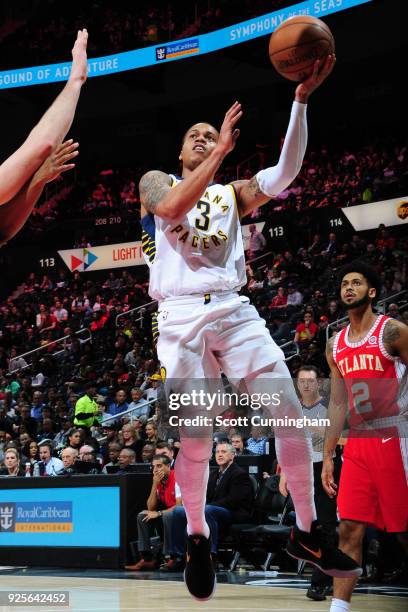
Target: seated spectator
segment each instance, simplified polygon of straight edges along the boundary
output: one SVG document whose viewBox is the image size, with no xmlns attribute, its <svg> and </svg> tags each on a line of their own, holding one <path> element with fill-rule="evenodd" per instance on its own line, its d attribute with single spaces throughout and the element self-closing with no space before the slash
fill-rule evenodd
<svg viewBox="0 0 408 612">
<path fill-rule="evenodd" d="M 163 554 L 166 555 L 171 547 L 171 519 L 172 513 L 176 506 L 181 503 L 181 496 L 175 480 L 175 473 L 170 467 L 170 459 L 164 455 L 155 455 L 152 460 L 153 476 L 152 488 L 146 504 L 147 509 L 139 513 L 137 518 L 138 534 L 138 549 L 141 557 L 140 561 L 133 565 L 126 566 L 127 570 L 137 571 L 153 569 L 157 568 L 157 562 L 152 559 L 152 555 L 150 549 L 150 528 L 157 528 L 158 527 L 163 529 Z"/>
<path fill-rule="evenodd" d="M 285 294 L 285 290 L 281 285 L 278 289 L 278 293 L 277 294 L 272 300 L 269 306 L 269 309 L 272 310 L 278 309 L 282 309 L 286 308 L 287 304 L 287 297 Z"/>
<path fill-rule="evenodd" d="M 151 408 L 147 401 L 142 399 L 143 393 L 140 388 L 134 388 L 131 390 L 131 394 L 132 402 L 128 406 L 129 409 L 132 409 L 132 412 L 128 413 L 128 417 L 132 419 L 138 419 L 141 423 L 145 424 L 149 416 Z"/>
<path fill-rule="evenodd" d="M 91 463 L 96 463 L 97 461 L 97 454 L 94 448 L 94 447 L 89 444 L 85 444 L 80 447 L 78 455 L 78 460 L 83 461 Z"/>
<path fill-rule="evenodd" d="M 64 464 L 61 460 L 57 458 L 52 456 L 52 446 L 51 442 L 44 442 L 39 443 L 39 449 L 40 465 L 44 468 L 45 475 L 50 476 L 55 476 L 64 468 Z"/>
<path fill-rule="evenodd" d="M 82 445 L 85 437 L 85 433 L 83 429 L 73 428 L 68 432 L 67 437 L 67 446 L 75 449 L 79 451 L 79 449 Z"/>
<path fill-rule="evenodd" d="M 251 437 L 247 441 L 247 449 L 253 454 L 258 455 L 262 455 L 267 454 L 267 448 L 268 438 L 266 437 L 264 428 L 259 426 L 253 426 L 251 430 Z"/>
<path fill-rule="evenodd" d="M 174 470 L 175 461 L 174 456 L 174 452 L 173 448 L 171 448 L 168 442 L 167 442 L 161 441 L 163 442 L 158 442 L 156 446 L 155 453 L 156 456 L 160 455 L 164 455 L 168 457 L 170 460 L 170 468 Z"/>
<path fill-rule="evenodd" d="M 62 449 L 61 455 L 61 459 L 63 464 L 63 469 L 59 471 L 57 475 L 60 476 L 72 474 L 76 474 L 75 467 L 75 463 L 79 456 L 78 450 L 70 447 Z"/>
<path fill-rule="evenodd" d="M 34 440 L 30 440 L 26 442 L 22 448 L 23 450 L 23 454 L 26 458 L 26 462 L 29 462 L 31 465 L 31 469 L 39 460 L 39 448 L 37 442 Z"/>
<path fill-rule="evenodd" d="M 38 423 L 42 418 L 42 410 L 45 406 L 43 399 L 43 393 L 38 390 L 34 391 L 31 406 L 31 417 L 37 420 Z"/>
<path fill-rule="evenodd" d="M 146 442 L 156 445 L 159 441 L 158 434 L 158 430 L 157 426 L 154 421 L 150 420 L 149 420 L 145 426 Z"/>
<path fill-rule="evenodd" d="M 128 466 L 136 465 L 136 455 L 135 451 L 131 448 L 122 448 L 119 453 L 118 461 L 120 468 L 119 473 L 126 473 Z"/>
<path fill-rule="evenodd" d="M 155 444 L 150 442 L 146 442 L 143 447 L 142 450 L 142 462 L 145 463 L 151 463 L 152 460 L 155 453 Z"/>
<path fill-rule="evenodd" d="M 305 344 L 309 344 L 313 340 L 315 336 L 318 331 L 318 327 L 313 320 L 312 313 L 306 312 L 304 316 L 304 323 L 300 323 L 296 328 L 296 334 L 295 332 L 294 342 L 300 345 Z"/>
<path fill-rule="evenodd" d="M 107 414 L 114 416 L 127 410 L 129 406 L 126 400 L 126 391 L 123 389 L 119 389 L 116 393 L 115 397 L 115 401 L 109 404 L 107 410 Z"/>
<path fill-rule="evenodd" d="M 16 448 L 8 448 L 4 454 L 4 461 L 5 467 L 0 469 L 0 476 L 7 476 L 11 477 L 16 476 L 25 476 L 25 471 L 20 464 L 20 456 Z"/>
<path fill-rule="evenodd" d="M 143 445 L 143 440 L 141 440 L 139 435 L 137 431 L 134 426 L 130 424 L 126 424 L 122 426 L 121 434 L 122 432 L 123 444 L 124 448 L 132 450 L 135 454 L 137 458 L 137 461 L 141 461 L 141 453 Z"/>
<path fill-rule="evenodd" d="M 242 435 L 238 433 L 234 433 L 231 437 L 231 445 L 234 447 L 236 456 L 247 455 L 253 455 L 254 453 L 252 452 L 244 446 L 244 440 Z"/>
<path fill-rule="evenodd" d="M 387 315 L 388 316 L 396 320 L 401 321 L 402 319 L 399 312 L 399 308 L 397 304 L 393 303 L 392 303 L 390 304 L 389 305 Z"/>
<path fill-rule="evenodd" d="M 292 307 L 297 308 L 301 306 L 303 301 L 303 296 L 301 292 L 297 289 L 295 284 L 291 282 L 288 284 L 287 307 L 291 306 Z"/>
<path fill-rule="evenodd" d="M 109 467 L 119 466 L 119 455 L 122 449 L 121 445 L 117 442 L 110 442 L 108 445 L 108 454 L 109 462 L 104 465 L 102 472 L 106 474 L 108 473 L 106 468 Z"/>
<path fill-rule="evenodd" d="M 17 371 L 23 368 L 27 367 L 27 363 L 23 357 L 18 357 L 18 353 L 16 347 L 12 347 L 10 352 L 9 371 L 10 373 L 13 372 Z"/>
<path fill-rule="evenodd" d="M 210 473 L 207 489 L 205 512 L 205 517 L 211 533 L 211 552 L 216 559 L 219 531 L 235 522 L 244 522 L 249 520 L 252 514 L 253 498 L 253 490 L 248 473 L 234 463 L 235 449 L 230 443 L 217 443 L 215 458 L 219 469 Z M 173 562 L 168 564 L 169 570 L 174 571 L 180 570 L 183 564 L 185 548 L 185 531 L 187 523 L 185 510 L 183 506 L 176 506 L 171 517 L 172 541 L 171 558 Z M 205 537 L 193 535 L 188 537 L 200 538 Z"/>
</svg>

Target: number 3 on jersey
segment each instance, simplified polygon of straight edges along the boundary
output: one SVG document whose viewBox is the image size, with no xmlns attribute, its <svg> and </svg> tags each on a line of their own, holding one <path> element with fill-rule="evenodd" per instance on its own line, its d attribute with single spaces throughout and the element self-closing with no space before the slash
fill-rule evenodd
<svg viewBox="0 0 408 612">
<path fill-rule="evenodd" d="M 200 200 L 197 204 L 197 208 L 202 211 L 200 217 L 196 218 L 195 223 L 195 227 L 200 230 L 205 231 L 209 230 L 210 220 L 209 216 L 210 208 L 210 203 Z"/>
</svg>

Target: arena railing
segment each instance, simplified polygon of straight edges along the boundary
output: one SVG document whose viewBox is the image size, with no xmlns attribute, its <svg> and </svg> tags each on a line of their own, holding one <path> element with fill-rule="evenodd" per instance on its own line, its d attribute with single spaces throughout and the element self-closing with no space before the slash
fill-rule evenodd
<svg viewBox="0 0 408 612">
<path fill-rule="evenodd" d="M 382 313 L 380 314 L 385 314 L 387 304 L 395 302 L 399 298 L 404 295 L 408 295 L 408 289 L 404 289 L 390 296 L 379 301 L 376 305 L 376 310 Z M 328 325 L 326 329 L 326 343 L 330 337 L 332 328 L 338 327 L 338 325 L 346 321 L 348 321 L 349 317 L 345 316 L 333 322 Z M 400 310 L 408 305 L 405 301 L 404 303 L 398 306 L 398 310 Z"/>
<path fill-rule="evenodd" d="M 16 359 L 25 358 L 31 355 L 44 351 L 51 346 L 60 345 L 73 336 L 71 335 L 66 335 L 58 339 L 24 353 L 17 356 Z M 73 334 L 77 336 L 85 332 L 89 335 L 84 339 L 80 339 L 81 342 L 84 343 L 92 341 L 92 334 L 89 328 L 82 328 Z M 32 363 L 32 359 L 27 365 L 17 369 L 13 370 L 13 373 L 21 371 L 31 367 Z M 52 352 L 52 356 L 54 357 L 64 353 L 65 347 L 60 350 L 56 352 Z"/>
<path fill-rule="evenodd" d="M 278 346 L 284 351 L 285 355 L 285 361 L 288 362 L 300 353 L 299 346 L 294 340 L 292 340 Z M 284 350 L 289 348 L 288 347 L 292 346 L 292 344 L 295 350 L 293 353 L 286 356 L 286 352 L 288 352 Z"/>
<path fill-rule="evenodd" d="M 121 418 L 125 416 L 130 413 L 135 412 L 136 408 L 130 408 L 126 410 L 115 415 L 110 415 L 105 418 L 103 417 L 106 415 L 102 415 L 102 427 L 108 422 L 118 420 L 116 419 Z M 150 405 L 157 402 L 157 398 L 150 400 L 143 403 L 140 407 L 148 405 Z M 132 419 L 131 417 L 131 421 L 132 423 Z M 109 414 L 108 412 L 107 415 Z"/>
<path fill-rule="evenodd" d="M 115 327 L 119 327 L 118 323 L 119 319 L 131 316 L 136 323 L 140 323 L 140 327 L 143 328 L 143 320 L 145 315 L 148 307 L 158 304 L 157 300 L 152 301 L 147 303 L 129 310 L 125 312 L 118 314 L 115 319 Z M 140 316 L 134 320 L 134 315 L 139 312 Z"/>
</svg>

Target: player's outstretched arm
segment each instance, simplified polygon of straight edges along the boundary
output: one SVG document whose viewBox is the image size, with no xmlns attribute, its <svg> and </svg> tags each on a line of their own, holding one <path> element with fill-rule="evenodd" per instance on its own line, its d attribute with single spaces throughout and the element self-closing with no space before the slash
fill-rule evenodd
<svg viewBox="0 0 408 612">
<path fill-rule="evenodd" d="M 7 203 L 0 207 L 0 246 L 2 246 L 12 238 L 22 227 L 31 213 L 34 206 L 38 200 L 46 184 L 57 178 L 62 173 L 75 167 L 75 164 L 69 162 L 78 155 L 78 143 L 69 140 L 58 146 L 55 151 L 51 154 L 32 177 L 14 197 Z"/>
<path fill-rule="evenodd" d="M 181 218 L 193 208 L 213 178 L 224 158 L 234 147 L 240 131 L 234 127 L 242 115 L 241 105 L 236 101 L 227 112 L 224 119 L 217 144 L 209 156 L 173 189 L 170 185 L 170 178 L 167 174 L 157 171 L 152 171 L 145 174 L 140 181 L 139 185 L 140 197 L 143 217 L 144 210 L 163 218 L 173 221 Z"/>
<path fill-rule="evenodd" d="M 23 145 L 0 166 L 0 205 L 10 201 L 20 190 L 55 148 L 61 143 L 72 124 L 81 89 L 87 77 L 87 54 L 86 50 L 88 37 L 87 30 L 80 30 L 72 50 L 73 59 L 70 77 L 64 88 L 51 106 L 30 133 Z"/>
<path fill-rule="evenodd" d="M 333 453 L 340 438 L 344 426 L 347 410 L 347 395 L 342 377 L 333 358 L 333 349 L 334 337 L 328 341 L 326 348 L 326 357 L 331 373 L 331 384 L 329 405 L 327 416 L 329 424 L 326 428 L 324 442 L 322 477 L 322 483 L 326 492 L 330 497 L 334 497 L 337 493 L 337 486 L 334 479 L 334 474 Z"/>
<path fill-rule="evenodd" d="M 260 171 L 248 181 L 237 181 L 233 183 L 236 191 L 241 217 L 247 215 L 254 209 L 264 204 L 287 188 L 296 177 L 301 169 L 306 149 L 308 133 L 307 127 L 306 108 L 309 97 L 323 82 L 332 71 L 335 63 L 335 55 L 329 55 L 321 66 L 319 59 L 315 63 L 312 75 L 305 81 L 297 86 L 289 124 L 281 154 L 277 165 Z"/>
</svg>

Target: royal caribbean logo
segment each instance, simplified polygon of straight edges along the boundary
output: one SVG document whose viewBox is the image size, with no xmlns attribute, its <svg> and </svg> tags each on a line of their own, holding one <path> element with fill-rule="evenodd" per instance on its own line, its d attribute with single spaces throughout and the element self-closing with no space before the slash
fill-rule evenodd
<svg viewBox="0 0 408 612">
<path fill-rule="evenodd" d="M 15 511 L 16 503 L 0 503 L 0 532 L 15 532 Z"/>
<path fill-rule="evenodd" d="M 73 523 L 72 502 L 58 501 L 54 502 L 4 502 L 0 504 L 0 533 L 51 533 L 62 532 L 69 533 L 73 531 Z"/>
<path fill-rule="evenodd" d="M 160 61 L 172 59 L 190 54 L 197 53 L 199 52 L 199 39 L 191 39 L 189 40 L 170 44 L 170 45 L 161 46 L 156 48 L 156 61 Z"/>
</svg>

